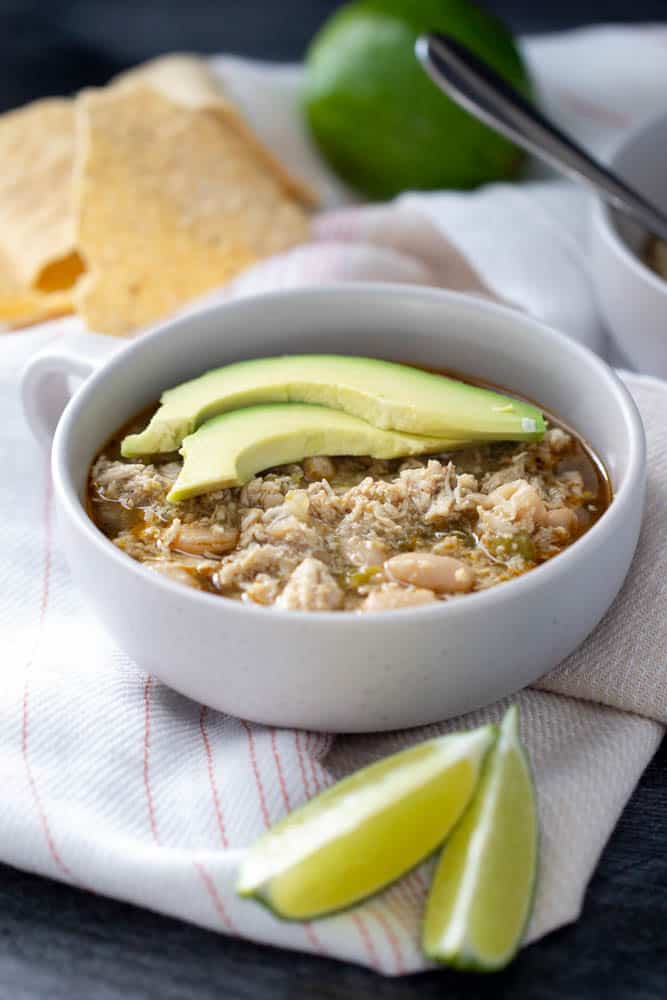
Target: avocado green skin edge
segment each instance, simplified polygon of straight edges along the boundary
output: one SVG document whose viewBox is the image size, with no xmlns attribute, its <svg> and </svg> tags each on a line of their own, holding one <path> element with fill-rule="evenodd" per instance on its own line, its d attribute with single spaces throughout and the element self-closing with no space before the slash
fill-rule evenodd
<svg viewBox="0 0 667 1000">
<path fill-rule="evenodd" d="M 535 828 L 535 863 L 529 897 L 523 924 L 517 936 L 515 946 L 497 963 L 484 962 L 474 955 L 460 955 L 450 959 L 446 959 L 425 948 L 422 941 L 422 950 L 428 959 L 441 966 L 463 971 L 489 974 L 500 971 L 509 965 L 520 949 L 522 941 L 533 911 L 537 886 L 537 881 L 540 838 L 539 823 L 537 819 L 537 809 L 535 808 L 536 817 Z M 519 738 L 517 745 L 527 773 L 530 784 L 533 790 L 533 800 L 536 807 L 535 783 L 533 769 L 524 747 Z M 487 770 L 492 764 L 492 746 L 484 759 L 476 794 L 478 794 Z M 468 806 L 450 832 L 449 836 L 453 835 L 468 811 L 474 804 L 476 795 L 471 800 Z M 518 707 L 514 704 L 507 712 L 514 710 L 517 716 L 517 732 L 518 730 Z M 446 840 L 440 849 L 441 850 L 446 847 Z"/>
<path fill-rule="evenodd" d="M 387 199 L 405 190 L 466 189 L 515 176 L 525 157 L 515 145 L 483 125 L 445 96 L 425 74 L 414 55 L 414 44 L 420 32 L 442 30 L 473 50 L 525 96 L 532 96 L 529 75 L 510 32 L 495 16 L 468 0 L 361 0 L 337 10 L 314 39 L 307 53 L 303 105 L 310 130 L 326 159 L 345 182 L 375 199 Z"/>
<path fill-rule="evenodd" d="M 419 867 L 424 861 L 438 853 L 459 824 L 473 801 L 484 769 L 498 739 L 499 727 L 492 723 L 480 728 L 487 728 L 492 739 L 481 761 L 477 782 L 469 801 L 458 819 L 439 844 L 435 846 L 433 850 L 389 880 L 376 888 L 372 893 L 337 908 L 309 916 L 292 917 L 283 913 L 273 906 L 270 896 L 263 892 L 266 882 L 256 890 L 242 891 L 236 888 L 236 893 L 240 898 L 254 901 L 261 905 L 274 916 L 286 923 L 305 923 L 328 918 L 354 909 L 379 896 L 391 885 Z M 328 789 L 325 789 L 288 815 L 292 815 L 318 799 Z"/>
</svg>

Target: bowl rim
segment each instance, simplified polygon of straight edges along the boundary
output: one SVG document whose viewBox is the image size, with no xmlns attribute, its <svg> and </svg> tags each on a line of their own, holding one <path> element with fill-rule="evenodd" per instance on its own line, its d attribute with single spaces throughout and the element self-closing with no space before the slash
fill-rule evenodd
<svg viewBox="0 0 667 1000">
<path fill-rule="evenodd" d="M 594 192 L 593 215 L 594 223 L 600 230 L 602 235 L 626 267 L 658 293 L 667 296 L 667 280 L 660 277 L 630 248 L 622 238 L 615 223 L 611 206 L 598 194 Z M 640 122 L 619 141 L 613 149 L 609 161 L 610 167 L 615 167 L 620 156 L 629 149 L 644 135 L 664 126 L 667 132 L 667 111 L 663 111 Z"/>
<path fill-rule="evenodd" d="M 100 555 L 115 562 L 120 568 L 152 586 L 213 611 L 258 616 L 265 622 L 291 623 L 297 628 L 305 622 L 326 626 L 364 628 L 376 622 L 400 622 L 415 614 L 424 621 L 456 619 L 460 615 L 480 611 L 494 603 L 519 601 L 527 587 L 544 586 L 574 570 L 580 560 L 593 556 L 598 546 L 611 543 L 615 527 L 625 508 L 635 500 L 638 485 L 643 492 L 646 470 L 646 442 L 642 420 L 630 392 L 610 366 L 589 349 L 539 320 L 508 306 L 465 293 L 424 286 L 373 282 L 344 282 L 266 292 L 251 297 L 225 301 L 194 313 L 177 316 L 127 345 L 91 374 L 68 403 L 59 421 L 54 438 L 51 461 L 54 491 L 66 515 Z M 389 609 L 374 613 L 355 610 L 339 611 L 305 611 L 260 606 L 185 587 L 129 557 L 106 538 L 89 517 L 74 485 L 67 473 L 67 451 L 70 431 L 94 395 L 97 385 L 125 362 L 134 350 L 159 338 L 177 326 L 186 326 L 204 312 L 208 314 L 238 310 L 261 301 L 269 302 L 278 298 L 301 298 L 307 307 L 321 297 L 366 296 L 370 300 L 398 295 L 423 300 L 448 301 L 461 308 L 507 318 L 516 323 L 528 325 L 588 366 L 616 399 L 628 433 L 628 464 L 624 479 L 605 513 L 585 534 L 556 557 L 503 584 L 463 596 L 464 600 L 457 599 L 409 608 Z"/>
</svg>

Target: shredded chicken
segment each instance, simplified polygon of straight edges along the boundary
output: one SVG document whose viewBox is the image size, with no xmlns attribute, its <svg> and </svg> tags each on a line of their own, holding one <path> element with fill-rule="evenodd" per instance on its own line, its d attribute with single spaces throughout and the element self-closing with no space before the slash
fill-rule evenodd
<svg viewBox="0 0 667 1000">
<path fill-rule="evenodd" d="M 112 446 L 98 457 L 90 471 L 89 507 L 100 528 L 127 554 L 173 579 L 214 593 L 262 605 L 303 610 L 377 610 L 464 598 L 465 592 L 486 589 L 520 574 L 557 554 L 586 530 L 600 513 L 594 467 L 579 443 L 563 429 L 553 426 L 537 444 L 490 444 L 429 458 L 382 461 L 365 458 L 315 458 L 269 471 L 239 488 L 219 491 L 172 505 L 165 498 L 179 470 L 179 461 L 169 457 L 162 462 L 125 461 Z"/>
<path fill-rule="evenodd" d="M 278 607 L 294 610 L 336 610 L 343 606 L 343 593 L 325 565 L 317 559 L 308 556 L 299 565 L 290 576 L 282 592 L 275 602 Z"/>
</svg>

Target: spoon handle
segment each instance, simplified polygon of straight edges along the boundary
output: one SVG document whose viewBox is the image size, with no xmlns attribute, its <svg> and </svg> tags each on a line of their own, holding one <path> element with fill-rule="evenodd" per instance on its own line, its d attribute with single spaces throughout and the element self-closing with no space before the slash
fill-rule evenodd
<svg viewBox="0 0 667 1000">
<path fill-rule="evenodd" d="M 417 41 L 416 53 L 425 70 L 440 89 L 473 115 L 517 144 L 566 174 L 584 182 L 598 191 L 603 198 L 618 209 L 631 216 L 650 232 L 667 241 L 667 216 L 586 152 L 557 127 L 492 69 L 469 50 L 447 35 L 434 33 L 421 36 Z"/>
</svg>

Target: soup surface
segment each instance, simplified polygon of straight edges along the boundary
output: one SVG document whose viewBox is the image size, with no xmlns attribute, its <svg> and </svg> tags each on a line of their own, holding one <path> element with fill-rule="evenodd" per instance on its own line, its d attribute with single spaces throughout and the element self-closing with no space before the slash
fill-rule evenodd
<svg viewBox="0 0 667 1000">
<path fill-rule="evenodd" d="M 654 237 L 650 237 L 646 242 L 642 252 L 642 256 L 644 261 L 658 276 L 667 281 L 667 243 Z"/>
<path fill-rule="evenodd" d="M 165 499 L 183 463 L 178 453 L 130 460 L 120 455 L 120 442 L 127 433 L 143 428 L 152 409 L 119 430 L 94 460 L 89 477 L 88 512 L 101 531 L 129 556 L 173 580 L 193 588 L 254 604 L 300 610 L 344 610 L 377 611 L 450 600 L 505 582 L 554 557 L 590 528 L 608 506 L 611 496 L 605 471 L 578 437 L 550 417 L 545 439 L 536 443 L 491 443 L 433 456 L 386 461 L 356 457 L 317 457 L 266 471 L 242 487 L 225 489 L 172 504 Z"/>
</svg>

